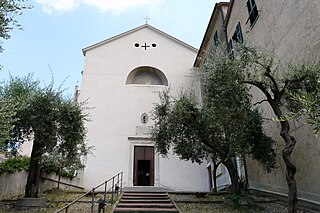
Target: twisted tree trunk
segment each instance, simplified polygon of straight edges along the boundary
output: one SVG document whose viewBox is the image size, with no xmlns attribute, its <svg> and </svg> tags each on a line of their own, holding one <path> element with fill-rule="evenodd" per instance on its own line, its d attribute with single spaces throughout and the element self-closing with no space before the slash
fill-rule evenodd
<svg viewBox="0 0 320 213">
<path fill-rule="evenodd" d="M 240 189 L 239 178 L 237 169 L 232 160 L 233 159 L 228 159 L 224 161 L 223 162 L 223 163 L 226 167 L 229 173 L 229 174 L 231 181 L 231 188 L 234 193 L 240 193 Z"/>
<path fill-rule="evenodd" d="M 233 193 L 240 193 L 240 189 L 239 178 L 236 164 L 234 162 L 231 157 L 226 157 L 230 151 L 228 147 L 221 147 L 218 149 L 214 146 L 208 141 L 204 140 L 203 142 L 208 148 L 212 149 L 212 151 L 217 153 L 220 159 L 220 161 L 218 165 L 217 166 L 222 163 L 225 165 L 228 171 L 231 181 L 231 189 Z"/>
<path fill-rule="evenodd" d="M 30 164 L 28 174 L 27 182 L 25 190 L 25 197 L 28 198 L 37 198 L 38 196 L 40 180 L 41 176 L 40 171 L 41 151 L 41 148 L 38 143 L 37 140 L 34 140 L 34 142 L 33 146 L 30 160 Z"/>
<path fill-rule="evenodd" d="M 289 120 L 283 120 L 283 114 L 280 108 L 277 104 L 271 104 L 272 107 L 277 117 L 281 120 L 280 122 L 281 126 L 281 130 L 280 134 L 283 139 L 285 142 L 285 146 L 283 150 L 282 151 L 282 157 L 284 161 L 286 168 L 286 177 L 288 188 L 288 212 L 291 213 L 296 213 L 297 211 L 297 187 L 295 179 L 296 170 L 296 166 L 292 163 L 291 156 L 293 151 L 296 143 L 296 139 L 289 133 L 290 129 L 290 125 L 288 121 Z"/>
<path fill-rule="evenodd" d="M 295 138 L 289 134 L 289 125 L 288 121 L 283 121 L 285 122 L 281 122 L 281 131 L 280 136 L 284 139 L 285 143 L 285 147 L 282 152 L 282 157 L 285 163 L 286 167 L 286 177 L 288 188 L 288 211 L 289 213 L 293 213 L 297 212 L 297 188 L 295 179 L 296 167 L 293 163 L 291 159 L 291 155 L 294 149 L 296 142 Z"/>
<path fill-rule="evenodd" d="M 285 147 L 282 152 L 282 157 L 284 161 L 286 168 L 286 177 L 288 188 L 288 213 L 297 213 L 297 187 L 295 179 L 296 167 L 293 163 L 291 159 L 291 155 L 294 149 L 296 142 L 295 138 L 290 134 L 290 125 L 288 121 L 283 114 L 281 108 L 281 104 L 285 90 L 293 81 L 299 82 L 303 78 L 290 81 L 286 81 L 284 87 L 280 89 L 275 79 L 271 73 L 271 69 L 268 65 L 268 67 L 264 67 L 267 71 L 263 74 L 271 81 L 273 85 L 269 91 L 266 86 L 262 82 L 256 81 L 242 81 L 242 83 L 246 83 L 254 86 L 258 88 L 261 92 L 265 94 L 266 100 L 259 102 L 267 101 L 271 106 L 273 111 L 277 117 L 280 121 L 281 126 L 281 130 L 280 135 L 283 139 L 285 143 Z M 272 92 L 273 96 L 269 93 Z"/>
<path fill-rule="evenodd" d="M 216 161 L 213 161 L 213 165 L 214 163 L 213 168 L 213 180 L 214 192 L 217 192 L 218 191 L 217 186 L 217 177 L 216 175 L 218 166 L 220 165 L 220 162 L 216 163 Z"/>
</svg>

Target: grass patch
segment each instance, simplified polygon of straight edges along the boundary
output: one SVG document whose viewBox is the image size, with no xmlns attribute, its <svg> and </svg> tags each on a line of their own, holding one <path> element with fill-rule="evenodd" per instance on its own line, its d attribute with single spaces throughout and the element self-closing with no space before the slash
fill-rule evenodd
<svg viewBox="0 0 320 213">
<path fill-rule="evenodd" d="M 65 206 L 69 203 L 86 193 L 85 191 L 81 192 L 82 191 L 72 191 L 74 192 L 66 191 L 55 191 L 51 191 L 48 193 L 42 193 L 39 197 L 47 200 L 47 206 L 42 208 L 26 210 L 21 212 L 26 213 L 35 213 L 39 212 L 52 213 Z M 91 200 L 92 200 L 91 196 L 85 196 L 81 200 L 68 208 L 68 213 L 73 213 L 84 212 L 85 209 L 89 209 L 91 205 Z M 13 201 L 9 203 L 7 202 L 0 202 L 0 211 L 5 213 L 10 212 L 15 212 L 14 205 Z M 112 207 L 109 202 L 105 207 L 105 213 L 111 213 Z M 102 198 L 103 198 L 103 194 L 96 194 L 94 198 L 95 202 Z M 119 201 L 120 195 L 115 195 L 113 200 L 113 204 Z M 94 208 L 94 212 L 98 212 L 98 204 L 95 204 Z M 111 195 L 107 195 L 107 199 L 111 199 Z M 66 211 L 61 211 L 64 212 Z"/>
</svg>

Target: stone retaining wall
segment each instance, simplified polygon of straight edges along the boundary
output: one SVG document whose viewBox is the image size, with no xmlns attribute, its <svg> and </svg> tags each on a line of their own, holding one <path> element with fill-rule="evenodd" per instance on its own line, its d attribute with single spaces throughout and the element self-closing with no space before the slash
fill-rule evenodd
<svg viewBox="0 0 320 213">
<path fill-rule="evenodd" d="M 10 199 L 16 196 L 23 195 L 24 193 L 28 175 L 27 171 L 20 171 L 20 172 L 0 174 L 0 200 L 6 199 Z M 58 183 L 57 184 L 58 177 L 55 173 L 51 173 L 43 176 L 41 180 L 40 187 L 40 192 L 43 192 L 47 190 L 52 188 L 56 188 Z M 60 184 L 60 189 L 67 190 L 76 190 L 83 189 L 83 188 L 79 186 L 80 180 L 78 177 L 73 178 L 73 179 L 61 177 Z"/>
</svg>

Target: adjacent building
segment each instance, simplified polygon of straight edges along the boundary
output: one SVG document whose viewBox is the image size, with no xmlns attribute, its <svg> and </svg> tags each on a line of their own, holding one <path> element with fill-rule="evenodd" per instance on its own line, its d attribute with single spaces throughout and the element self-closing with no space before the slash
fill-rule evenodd
<svg viewBox="0 0 320 213">
<path fill-rule="evenodd" d="M 228 9 L 226 16 L 221 16 L 218 19 L 218 12 L 225 3 L 216 4 L 213 14 L 211 18 L 194 66 L 201 68 L 205 58 L 210 56 L 210 52 L 214 54 L 214 48 L 217 35 L 222 32 L 225 34 L 217 37 L 222 41 L 223 48 L 227 48 L 230 55 L 234 54 L 234 47 L 236 42 L 241 42 L 258 47 L 263 51 L 271 53 L 274 52 L 276 59 L 284 63 L 308 62 L 320 59 L 320 24 L 319 20 L 320 14 L 320 1 L 314 0 L 231 0 Z M 319 139 L 314 135 L 309 126 L 300 121 L 292 120 L 291 127 L 292 134 L 297 138 L 297 143 L 292 156 L 293 161 L 297 167 L 297 172 L 295 176 L 297 182 L 299 199 L 309 201 L 320 204 L 320 169 L 319 165 L 320 153 L 320 146 Z M 285 174 L 285 166 L 281 157 L 281 150 L 283 149 L 284 143 L 280 135 L 280 123 L 271 120 L 275 117 L 267 103 L 261 105 L 266 119 L 265 126 L 266 133 L 274 138 L 277 142 L 276 148 L 279 153 L 277 161 L 277 167 L 275 171 L 269 174 L 264 172 L 262 166 L 255 161 L 248 159 L 246 163 L 247 173 L 248 187 L 252 189 L 257 189 L 283 195 L 287 195 L 287 186 Z M 252 90 L 254 102 L 263 100 L 263 95 L 256 90 Z M 224 20 L 224 27 L 221 26 L 221 20 Z"/>
</svg>

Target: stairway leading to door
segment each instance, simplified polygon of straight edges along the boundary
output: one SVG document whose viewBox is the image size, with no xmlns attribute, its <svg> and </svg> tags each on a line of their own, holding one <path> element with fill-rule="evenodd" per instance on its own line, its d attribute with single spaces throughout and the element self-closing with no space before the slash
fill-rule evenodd
<svg viewBox="0 0 320 213">
<path fill-rule="evenodd" d="M 137 212 L 146 213 L 165 213 L 170 212 L 179 213 L 175 206 L 170 199 L 167 193 L 163 192 L 124 192 L 119 202 L 113 212 L 130 213 L 139 213 Z"/>
</svg>

